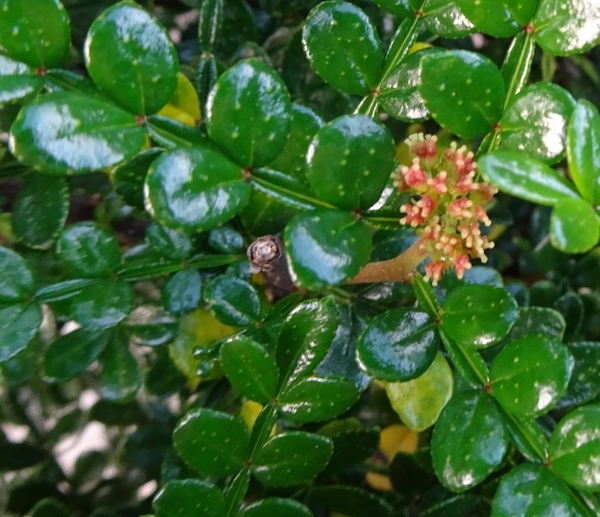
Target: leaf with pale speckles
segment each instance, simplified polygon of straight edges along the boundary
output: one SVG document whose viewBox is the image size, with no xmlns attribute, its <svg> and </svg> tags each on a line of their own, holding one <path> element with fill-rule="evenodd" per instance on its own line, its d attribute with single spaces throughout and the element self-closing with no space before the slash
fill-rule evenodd
<svg viewBox="0 0 600 517">
<path fill-rule="evenodd" d="M 281 386 L 299 377 L 306 377 L 319 363 L 325 356 L 334 338 L 338 323 L 338 309 L 334 301 L 330 296 L 319 300 L 308 300 L 296 306 L 283 323 L 276 352 L 276 360 L 281 373 Z"/>
<path fill-rule="evenodd" d="M 538 159 L 547 163 L 555 163 L 564 157 L 567 125 L 575 104 L 574 100 L 570 93 L 555 84 L 541 83 L 536 83 L 525 88 L 511 99 L 501 118 L 502 133 L 501 148 L 505 149 L 522 151 L 532 158 Z"/>
<path fill-rule="evenodd" d="M 220 275 L 210 281 L 204 289 L 203 298 L 217 318 L 224 324 L 232 326 L 250 326 L 258 324 L 261 314 L 261 304 L 258 294 L 253 286 L 249 283 L 239 278 L 229 275 Z"/>
<path fill-rule="evenodd" d="M 177 86 L 177 73 L 180 65 L 174 47 L 165 29 L 145 10 L 135 4 L 125 1 L 110 7 L 93 22 L 86 37 L 84 54 L 88 71 L 95 83 L 110 97 L 120 105 L 137 115 L 154 113 L 161 109 L 170 99 Z"/>
<path fill-rule="evenodd" d="M 386 128 L 365 115 L 346 115 L 338 118 L 319 129 L 311 143 L 307 155 L 307 177 L 314 191 L 320 199 L 346 210 L 367 209 L 377 202 L 394 168 L 395 148 L 393 138 Z"/>
<path fill-rule="evenodd" d="M 34 96 L 40 91 L 44 84 L 44 79 L 36 74 L 35 70 L 21 62 L 15 61 L 0 53 L 0 105 L 18 101 L 24 101 Z"/>
<path fill-rule="evenodd" d="M 354 94 L 365 95 L 378 84 L 384 57 L 381 42 L 374 24 L 361 9 L 347 2 L 335 0 L 321 3 L 312 10 L 307 18 L 303 31 L 303 43 L 309 61 L 314 70 L 327 82 L 337 89 Z"/>
<path fill-rule="evenodd" d="M 518 466 L 510 471 L 502 480 L 494 497 L 492 508 L 492 517 L 535 516 L 565 515 L 580 515 L 571 496 L 557 477 L 547 468 L 541 465 L 532 463 L 526 463 Z"/>
<path fill-rule="evenodd" d="M 36 0 L 34 7 L 29 0 L 0 0 L 0 47 L 4 48 L 11 57 L 34 67 L 48 68 L 60 65 L 68 52 L 71 42 L 69 18 L 64 6 L 57 0 Z"/>
<path fill-rule="evenodd" d="M 370 258 L 372 245 L 370 232 L 367 227 L 355 218 L 351 213 L 330 209 L 318 209 L 300 213 L 289 222 L 284 233 L 284 241 L 293 281 L 298 286 L 306 289 L 317 290 L 341 283 L 357 274 Z"/>
<path fill-rule="evenodd" d="M 279 498 L 273 497 L 267 497 L 248 506 L 238 514 L 241 517 L 279 517 L 283 516 L 288 517 L 313 517 L 313 513 L 305 506 L 298 502 L 292 499 Z"/>
<path fill-rule="evenodd" d="M 492 392 L 500 404 L 510 413 L 521 416 L 539 416 L 548 412 L 565 392 L 573 369 L 573 359 L 568 349 L 556 339 L 546 336 L 526 336 L 510 343 L 495 357 L 490 369 L 490 376 L 492 387 Z"/>
<path fill-rule="evenodd" d="M 281 414 L 288 420 L 295 423 L 302 423 L 322 421 L 336 417 L 347 410 L 358 400 L 360 392 L 356 386 L 351 380 L 340 377 L 329 377 L 325 378 L 311 377 L 299 381 L 283 391 L 279 398 Z"/>
<path fill-rule="evenodd" d="M 423 15 L 422 19 L 425 26 L 429 31 L 442 37 L 452 39 L 465 37 L 472 33 L 476 30 L 474 26 L 460 10 L 456 2 L 452 0 L 408 0 L 409 5 L 414 9 L 420 11 Z"/>
<path fill-rule="evenodd" d="M 61 175 L 70 174 L 84 174 L 120 163 L 134 157 L 146 143 L 145 130 L 137 124 L 136 117 L 109 102 L 96 97 L 66 91 L 51 93 L 39 97 L 22 108 L 11 127 L 9 144 L 11 151 L 18 160 L 42 172 Z"/>
<path fill-rule="evenodd" d="M 357 357 L 360 365 L 370 375 L 378 379 L 394 382 L 399 381 L 409 381 L 416 378 L 425 373 L 435 359 L 439 346 L 439 338 L 435 329 L 435 320 L 426 312 L 408 309 L 394 309 L 379 315 L 373 319 L 362 333 L 357 344 Z"/>
<path fill-rule="evenodd" d="M 268 486 L 283 487 L 297 485 L 311 480 L 325 468 L 333 452 L 332 441 L 322 436 L 305 432 L 296 431 L 283 433 L 272 438 L 261 447 L 253 457 L 252 466 L 253 473 L 260 482 Z"/>
<path fill-rule="evenodd" d="M 145 181 L 146 207 L 156 220 L 169 227 L 191 231 L 205 231 L 219 226 L 233 217 L 247 204 L 250 196 L 250 186 L 243 181 L 241 169 L 218 152 L 208 147 L 200 146 L 191 146 L 166 152 L 153 162 Z"/>
<path fill-rule="evenodd" d="M 238 63 L 221 75 L 208 96 L 206 108 L 206 126 L 210 137 L 230 158 L 243 167 L 259 167 L 265 165 L 275 159 L 283 149 L 289 136 L 292 116 L 292 108 L 289 94 L 281 78 L 272 68 L 256 59 L 249 59 Z"/>
<path fill-rule="evenodd" d="M 208 475 L 220 477 L 225 477 L 236 473 L 243 468 L 248 459 L 249 449 L 249 436 L 245 424 L 239 419 L 224 413 L 205 408 L 189 412 L 177 425 L 173 434 L 173 443 L 178 454 L 188 466 Z"/>
<path fill-rule="evenodd" d="M 196 479 L 179 479 L 167 482 L 153 498 L 153 507 L 156 517 L 177 517 L 197 515 L 204 517 L 223 517 L 225 513 L 225 503 L 220 491 L 214 486 Z"/>
<path fill-rule="evenodd" d="M 535 39 L 539 46 L 552 54 L 561 56 L 582 53 L 596 45 L 600 39 L 600 3 L 588 0 L 540 0 L 536 13 L 533 19 L 533 25 L 536 29 Z"/>
<path fill-rule="evenodd" d="M 73 274 L 86 278 L 105 277 L 110 275 L 121 263 L 121 251 L 113 232 L 92 222 L 84 222 L 69 227 L 63 231 L 57 241 L 56 252 L 59 259 Z"/>
<path fill-rule="evenodd" d="M 477 1 L 469 0 L 453 0 L 460 10 L 475 26 L 478 31 L 500 38 L 513 36 L 521 30 L 523 25 L 527 24 L 531 19 L 538 4 L 538 0 L 513 0 L 500 2 L 497 0 L 481 0 Z"/>
<path fill-rule="evenodd" d="M 462 286 L 454 290 L 447 296 L 442 305 L 442 317 L 441 324 L 448 337 L 461 345 L 484 348 L 499 342 L 509 331 L 518 316 L 517 304 L 510 294 L 503 289 L 491 286 L 474 284 Z"/>
<path fill-rule="evenodd" d="M 509 434 L 500 409 L 494 399 L 489 395 L 481 391 L 468 391 L 455 396 L 446 406 L 442 412 L 433 431 L 431 449 L 434 468 L 437 476 L 445 487 L 455 492 L 462 492 L 482 482 L 501 464 L 509 444 Z"/>
<path fill-rule="evenodd" d="M 553 467 L 556 473 L 572 486 L 584 491 L 592 491 L 597 492 L 600 488 L 600 404 L 591 404 L 576 409 L 564 417 L 555 428 L 550 438 L 549 449 Z"/>
<path fill-rule="evenodd" d="M 277 365 L 273 357 L 257 342 L 241 334 L 236 334 L 223 343 L 220 349 L 220 361 L 221 367 L 229 379 L 233 387 L 242 395 L 252 400 L 265 404 L 276 398 L 279 373 Z"/>
<path fill-rule="evenodd" d="M 429 53 L 421 59 L 421 77 L 419 90 L 426 106 L 435 120 L 447 130 L 464 138 L 474 138 L 482 136 L 489 132 L 500 119 L 505 92 L 504 83 L 499 70 L 494 63 L 484 56 L 471 52 L 457 50 L 444 53 Z"/>
<path fill-rule="evenodd" d="M 30 174 L 25 180 L 18 194 L 13 207 L 12 222 L 13 231 L 22 243 L 34 248 L 48 248 L 62 228 L 66 220 L 69 209 L 69 189 L 65 178 L 38 174 Z M 44 217 L 40 217 L 40 207 L 44 212 Z"/>
</svg>

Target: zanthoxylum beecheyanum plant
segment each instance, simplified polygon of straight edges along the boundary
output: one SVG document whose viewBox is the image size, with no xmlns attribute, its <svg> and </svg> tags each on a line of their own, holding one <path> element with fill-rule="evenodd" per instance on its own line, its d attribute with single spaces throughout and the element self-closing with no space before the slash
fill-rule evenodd
<svg viewBox="0 0 600 517">
<path fill-rule="evenodd" d="M 284 1 L 207 0 L 172 2 L 112 2 L 0 0 L 0 183 L 2 187 L 0 309 L 0 468 L 9 473 L 0 484 L 2 514 L 39 516 L 126 515 L 238 517 L 381 516 L 595 516 L 600 514 L 600 356 L 598 272 L 600 141 L 597 78 L 600 8 L 585 0 L 468 0 Z M 100 423 L 102 441 L 69 463 L 62 453 L 68 436 L 83 436 Z"/>
</svg>

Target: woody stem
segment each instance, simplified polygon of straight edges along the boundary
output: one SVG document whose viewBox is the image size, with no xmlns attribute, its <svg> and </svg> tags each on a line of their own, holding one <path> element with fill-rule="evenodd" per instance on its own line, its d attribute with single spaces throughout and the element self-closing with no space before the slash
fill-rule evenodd
<svg viewBox="0 0 600 517">
<path fill-rule="evenodd" d="M 346 282 L 350 284 L 357 283 L 390 282 L 406 282 L 410 281 L 412 275 L 421 262 L 429 256 L 429 252 L 421 247 L 425 239 L 421 236 L 410 248 L 396 258 L 384 261 L 374 262 L 368 264 L 360 271 L 358 275 Z"/>
</svg>

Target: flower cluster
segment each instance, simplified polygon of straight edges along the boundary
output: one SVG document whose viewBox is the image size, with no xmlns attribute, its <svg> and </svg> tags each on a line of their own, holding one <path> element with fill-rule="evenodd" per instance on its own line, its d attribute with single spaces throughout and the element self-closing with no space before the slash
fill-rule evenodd
<svg viewBox="0 0 600 517">
<path fill-rule="evenodd" d="M 413 227 L 423 238 L 422 249 L 430 253 L 431 261 L 425 266 L 426 278 L 436 285 L 444 271 L 454 266 L 458 278 L 462 278 L 466 269 L 471 268 L 471 258 L 486 262 L 485 250 L 495 246 L 481 233 L 480 223 L 489 226 L 491 222 L 484 207 L 498 190 L 486 182 L 476 180 L 477 163 L 473 161 L 474 155 L 464 146 L 459 148 L 455 142 L 441 153 L 437 147 L 437 136 L 419 134 L 412 135 L 406 140 L 412 160 L 412 165 L 399 167 L 392 175 L 394 186 L 413 195 L 412 201 L 402 206 L 401 210 L 405 215 L 399 222 Z"/>
</svg>

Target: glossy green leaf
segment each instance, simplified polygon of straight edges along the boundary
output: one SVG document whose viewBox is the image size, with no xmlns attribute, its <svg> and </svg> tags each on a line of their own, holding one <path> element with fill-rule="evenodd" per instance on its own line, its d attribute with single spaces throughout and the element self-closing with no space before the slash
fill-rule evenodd
<svg viewBox="0 0 600 517">
<path fill-rule="evenodd" d="M 380 87 L 381 94 L 378 98 L 378 102 L 385 111 L 393 117 L 406 122 L 423 121 L 430 117 L 430 113 L 425 104 L 419 88 L 421 81 L 421 61 L 423 57 L 432 53 L 443 53 L 441 49 L 431 47 L 409 54 L 400 63 L 386 78 L 382 83 Z"/>
<path fill-rule="evenodd" d="M 306 175 L 314 191 L 320 199 L 346 210 L 367 209 L 377 202 L 394 168 L 395 148 L 393 138 L 387 129 L 365 115 L 356 114 L 339 117 L 320 129 L 315 136 L 308 151 Z"/>
<path fill-rule="evenodd" d="M 51 498 L 46 498 L 38 502 L 31 510 L 30 517 L 70 517 L 70 514 L 66 508 L 61 504 Z"/>
<path fill-rule="evenodd" d="M 573 359 L 567 348 L 559 340 L 549 337 L 526 336 L 510 343 L 498 354 L 491 365 L 490 374 L 493 394 L 501 405 L 509 412 L 519 416 L 539 416 L 549 411 L 565 392 L 573 369 Z"/>
<path fill-rule="evenodd" d="M 249 453 L 249 436 L 246 427 L 242 421 L 227 414 L 205 408 L 189 412 L 178 424 L 173 434 L 173 443 L 178 454 L 188 466 L 208 475 L 220 477 L 225 477 L 236 473 L 243 468 Z"/>
<path fill-rule="evenodd" d="M 435 120 L 447 130 L 461 137 L 472 138 L 482 136 L 491 130 L 493 126 L 500 119 L 505 92 L 504 83 L 500 72 L 494 63 L 482 55 L 460 50 L 443 53 L 429 53 L 421 59 L 421 80 L 419 90 L 426 106 Z"/>
<path fill-rule="evenodd" d="M 246 205 L 250 196 L 250 188 L 242 179 L 242 173 L 239 167 L 217 152 L 207 147 L 188 147 L 166 152 L 153 163 L 146 179 L 146 198 L 147 208 L 155 219 L 165 226 L 192 231 L 205 231 L 220 225 L 232 218 Z"/>
<path fill-rule="evenodd" d="M 443 328 L 439 329 L 441 339 L 445 349 L 454 367 L 463 378 L 474 388 L 482 388 L 489 383 L 489 370 L 486 363 L 476 348 L 470 345 L 458 345 L 446 335 Z"/>
<path fill-rule="evenodd" d="M 257 323 L 260 318 L 261 312 L 261 306 L 258 294 L 252 285 L 242 279 L 228 275 L 222 275 L 215 278 L 208 283 L 204 289 L 203 298 L 217 318 L 226 325 L 237 326 L 249 326 Z"/>
<path fill-rule="evenodd" d="M 64 178 L 48 176 L 40 174 L 30 174 L 26 179 L 18 194 L 13 207 L 12 220 L 12 230 L 19 240 L 28 246 L 35 248 L 48 248 L 61 230 L 67 218 L 69 207 L 69 188 Z M 44 216 L 40 218 L 40 206 L 44 211 Z"/>
<path fill-rule="evenodd" d="M 25 299 L 32 295 L 35 289 L 35 280 L 32 272 L 25 260 L 18 254 L 7 248 L 0 246 L 0 269 L 3 273 L 0 276 L 0 303 L 12 302 Z"/>
<path fill-rule="evenodd" d="M 15 61 L 0 53 L 0 105 L 17 101 L 24 101 L 36 95 L 42 88 L 44 84 L 44 79 L 36 74 L 34 69 L 18 61 Z"/>
<path fill-rule="evenodd" d="M 52 343 L 45 354 L 43 364 L 43 372 L 46 378 L 52 382 L 65 382 L 80 375 L 94 362 L 105 348 L 111 336 L 109 332 L 96 330 L 92 331 L 85 329 L 77 329 L 67 334 L 61 336 Z"/>
<path fill-rule="evenodd" d="M 578 338 L 582 327 L 584 315 L 584 305 L 580 296 L 572 291 L 568 291 L 557 299 L 554 303 L 553 307 L 562 315 L 565 320 L 566 326 L 564 336 L 565 336 L 564 341 L 567 343 L 571 342 Z"/>
<path fill-rule="evenodd" d="M 348 517 L 391 517 L 393 514 L 393 507 L 384 499 L 378 496 L 373 493 L 354 486 L 331 485 L 327 486 L 313 487 L 308 494 L 309 501 L 322 505 L 336 512 L 334 515 L 342 514 Z"/>
<path fill-rule="evenodd" d="M 435 471 L 442 484 L 454 492 L 461 492 L 482 482 L 501 464 L 509 443 L 509 435 L 500 409 L 493 398 L 481 391 L 468 391 L 457 395 L 448 403 L 442 412 L 434 429 L 431 444 L 432 458 Z"/>
<path fill-rule="evenodd" d="M 297 286 L 307 289 L 317 290 L 341 283 L 355 276 L 369 260 L 371 252 L 371 237 L 368 228 L 360 222 L 357 222 L 351 213 L 328 209 L 320 209 L 300 213 L 292 219 L 286 228 L 284 238 L 292 279 Z"/>
<path fill-rule="evenodd" d="M 41 352 L 38 339 L 31 339 L 21 350 L 10 358 L 0 363 L 0 373 L 4 382 L 7 387 L 12 388 L 18 387 L 30 381 L 37 374 L 39 367 L 39 356 Z"/>
<path fill-rule="evenodd" d="M 325 81 L 335 88 L 345 92 L 360 95 L 366 95 L 378 84 L 384 57 L 381 42 L 374 24 L 360 8 L 347 2 L 334 0 L 321 3 L 310 12 L 303 29 L 303 45 L 311 66 Z"/>
<path fill-rule="evenodd" d="M 199 272 L 193 269 L 184 269 L 174 274 L 163 287 L 161 296 L 164 307 L 172 314 L 179 316 L 190 313 L 197 308 L 201 298 L 202 281 Z"/>
<path fill-rule="evenodd" d="M 59 259 L 73 274 L 88 278 L 108 276 L 121 264 L 121 251 L 113 232 L 92 222 L 84 222 L 69 227 L 62 232 L 56 243 L 56 251 Z"/>
<path fill-rule="evenodd" d="M 321 377 L 332 376 L 344 377 L 353 381 L 355 385 L 364 390 L 370 382 L 370 378 L 359 366 L 356 359 L 356 346 L 359 335 L 366 325 L 365 321 L 348 305 L 343 305 L 339 307 L 339 322 L 334 339 L 325 357 L 319 364 L 316 370 L 316 374 Z"/>
<path fill-rule="evenodd" d="M 163 151 L 158 148 L 150 148 L 144 150 L 131 160 L 117 167 L 111 171 L 111 179 L 114 189 L 123 199 L 125 203 L 138 209 L 144 210 L 144 195 L 143 191 L 145 178 L 151 164 Z"/>
<path fill-rule="evenodd" d="M 435 329 L 436 325 L 434 320 L 425 312 L 408 309 L 393 309 L 377 316 L 371 321 L 360 337 L 357 344 L 357 358 L 361 367 L 370 375 L 378 379 L 389 381 L 407 381 L 417 378 L 427 370 L 435 359 L 439 346 L 439 339 Z"/>
<path fill-rule="evenodd" d="M 517 304 L 510 294 L 503 289 L 485 285 L 477 285 L 473 284 L 460 287 L 454 290 L 447 296 L 442 305 L 443 312 L 441 324 L 448 337 L 460 345 L 474 346 L 484 348 L 499 342 L 508 332 L 518 316 Z"/>
<path fill-rule="evenodd" d="M 269 497 L 251 504 L 239 513 L 239 517 L 279 517 L 283 516 L 288 517 L 313 517 L 313 513 L 305 506 L 292 499 Z"/>
<path fill-rule="evenodd" d="M 296 306 L 286 318 L 280 332 L 276 354 L 276 361 L 281 374 L 281 384 L 283 385 L 295 379 L 309 375 L 324 357 L 335 335 L 338 324 L 338 309 L 334 301 L 330 296 L 319 300 L 314 299 L 303 302 Z"/>
<path fill-rule="evenodd" d="M 503 410 L 504 417 L 512 439 L 518 451 L 526 458 L 531 461 L 538 463 L 548 460 L 548 440 L 544 432 L 535 420 L 530 417 L 525 417 L 521 418 Z"/>
<path fill-rule="evenodd" d="M 248 232 L 254 235 L 266 235 L 280 232 L 294 215 L 300 212 L 302 208 L 313 207 L 311 202 L 313 199 L 298 193 L 308 191 L 308 179 L 303 184 L 286 174 L 268 169 L 254 169 L 250 182 L 252 189 L 250 201 L 246 207 L 240 214 L 241 221 Z"/>
<path fill-rule="evenodd" d="M 317 132 L 325 123 L 312 109 L 296 104 L 292 104 L 292 122 L 290 134 L 285 146 L 277 158 L 267 166 L 270 168 L 291 175 L 300 182 L 307 185 L 308 183 L 305 173 L 306 165 L 306 156 L 310 143 Z"/>
<path fill-rule="evenodd" d="M 146 119 L 145 128 L 153 141 L 166 148 L 175 147 L 184 147 L 196 145 L 209 145 L 210 142 L 207 136 L 196 129 L 171 118 L 155 114 L 149 115 Z"/>
<path fill-rule="evenodd" d="M 265 165 L 275 159 L 285 146 L 291 127 L 292 108 L 289 95 L 283 82 L 277 73 L 271 68 L 254 58 L 239 62 L 219 77 L 207 100 L 206 113 L 206 124 L 209 136 L 230 158 L 243 167 L 257 167 Z"/>
<path fill-rule="evenodd" d="M 386 383 L 386 391 L 392 407 L 406 426 L 416 432 L 421 432 L 435 424 L 441 412 L 452 396 L 454 383 L 452 372 L 448 363 L 442 354 L 438 352 L 428 369 L 420 376 L 408 382 Z"/>
<path fill-rule="evenodd" d="M 600 435 L 598 431 L 600 427 L 600 404 L 590 404 L 576 409 L 565 416 L 556 427 L 551 435 L 549 447 L 554 471 L 570 485 L 584 491 L 600 491 Z"/>
<path fill-rule="evenodd" d="M 37 332 L 42 322 L 42 311 L 41 306 L 37 303 L 29 303 L 23 302 L 17 303 L 11 302 L 13 304 L 0 307 L 0 363 L 13 357 L 25 348 Z"/>
<path fill-rule="evenodd" d="M 113 280 L 107 279 L 85 289 L 71 299 L 71 314 L 74 320 L 84 327 L 92 330 L 109 328 L 124 320 L 134 308 L 134 293 L 130 285 L 119 279 Z"/>
<path fill-rule="evenodd" d="M 221 367 L 229 379 L 233 387 L 241 394 L 251 400 L 266 404 L 276 397 L 279 377 L 279 370 L 273 357 L 257 342 L 241 334 L 238 334 L 227 339 L 220 347 L 220 361 Z"/>
<path fill-rule="evenodd" d="M 456 2 L 452 0 L 408 0 L 409 5 L 416 10 L 420 10 L 423 14 L 423 22 L 426 28 L 431 32 L 441 37 L 452 39 L 465 37 L 474 32 L 475 28 L 471 22 L 464 16 L 458 7 Z"/>
<path fill-rule="evenodd" d="M 550 239 L 553 246 L 561 251 L 574 254 L 588 251 L 596 245 L 600 236 L 599 222 L 592 206 L 585 200 L 573 198 L 563 198 L 558 201 L 553 209 L 550 221 Z"/>
<path fill-rule="evenodd" d="M 586 0 L 540 0 L 539 6 L 533 19 L 533 25 L 536 30 L 535 34 L 536 42 L 545 50 L 555 55 L 560 56 L 583 53 L 597 44 L 600 39 L 600 6 L 594 2 L 590 3 Z"/>
<path fill-rule="evenodd" d="M 592 400 L 600 393 L 600 343 L 596 342 L 578 341 L 566 344 L 574 359 L 574 366 L 573 371 L 569 385 L 565 394 L 558 402 L 557 407 L 562 407 L 579 405 Z"/>
<path fill-rule="evenodd" d="M 239 231 L 230 226 L 226 225 L 209 231 L 208 242 L 212 248 L 221 253 L 241 253 L 245 252 L 246 248 L 244 241 L 244 235 Z"/>
<path fill-rule="evenodd" d="M 156 517 L 180 517 L 198 515 L 205 517 L 225 517 L 225 506 L 223 497 L 218 489 L 214 486 L 196 479 L 178 479 L 166 483 L 155 496 L 153 500 L 153 507 Z"/>
<path fill-rule="evenodd" d="M 321 378 L 317 377 L 310 377 L 299 381 L 283 391 L 279 398 L 280 411 L 284 418 L 295 423 L 302 423 L 322 421 L 331 419 L 345 412 L 358 400 L 360 392 L 351 380 L 340 377 Z"/>
<path fill-rule="evenodd" d="M 537 83 L 529 86 L 513 97 L 504 112 L 501 121 L 502 133 L 501 148 L 511 150 L 524 152 L 528 157 L 537 159 L 548 163 L 554 163 L 558 161 L 564 156 L 567 127 L 575 102 L 571 95 L 565 90 L 557 85 L 545 83 Z"/>
<path fill-rule="evenodd" d="M 515 0 L 500 2 L 496 0 L 480 0 L 478 3 L 471 0 L 454 0 L 461 11 L 475 26 L 478 31 L 500 38 L 513 36 L 521 30 L 522 26 L 529 22 L 535 11 L 538 1 L 536 0 Z"/>
<path fill-rule="evenodd" d="M 187 147 L 166 152 L 153 163 L 146 178 L 146 197 L 147 209 L 159 223 L 173 228 L 194 231 L 204 231 L 219 226 L 233 217 L 248 203 L 251 188 L 243 181 L 241 169 L 219 153 L 207 147 Z"/>
<path fill-rule="evenodd" d="M 528 79 L 536 48 L 535 42 L 529 33 L 523 31 L 514 37 L 508 50 L 501 68 L 501 72 L 505 83 L 507 97 L 511 97 L 522 90 Z M 536 5 L 538 0 L 535 0 Z"/>
<path fill-rule="evenodd" d="M 334 446 L 334 452 L 324 472 L 324 475 L 340 472 L 348 468 L 368 460 L 379 449 L 380 431 L 378 427 L 367 429 L 361 428 L 359 423 L 352 419 L 342 421 L 334 421 L 320 429 L 318 433 L 331 439 Z"/>
<path fill-rule="evenodd" d="M 113 338 L 108 343 L 100 358 L 102 366 L 101 389 L 101 395 L 103 399 L 119 401 L 125 401 L 133 398 L 143 383 L 143 375 L 137 360 L 131 352 L 126 338 L 120 333 L 116 333 Z"/>
<path fill-rule="evenodd" d="M 145 10 L 133 3 L 125 1 L 117 4 L 104 11 L 91 25 L 84 46 L 84 55 L 88 72 L 96 84 L 112 99 L 129 111 L 137 115 L 155 113 L 168 102 L 176 88 L 179 63 L 174 47 L 165 29 Z"/>
<path fill-rule="evenodd" d="M 252 465 L 252 470 L 257 479 L 265 485 L 273 487 L 282 487 L 298 485 L 311 480 L 324 469 L 333 452 L 333 446 L 329 439 L 319 435 L 300 431 L 290 431 L 276 436 L 267 441 L 265 445 L 257 451 L 253 458 Z"/>
<path fill-rule="evenodd" d="M 402 17 L 407 17 L 412 15 L 412 10 L 409 5 L 408 0 L 373 0 L 378 5 L 384 10 L 390 13 Z"/>
<path fill-rule="evenodd" d="M 517 319 L 505 339 L 507 343 L 529 335 L 534 335 L 540 337 L 547 336 L 562 340 L 565 329 L 565 322 L 563 316 L 557 311 L 553 309 L 544 307 L 521 307 L 519 310 L 519 315 Z"/>
<path fill-rule="evenodd" d="M 155 223 L 146 230 L 146 239 L 151 246 L 160 254 L 171 259 L 178 260 L 185 260 L 193 253 L 194 244 L 191 236 L 184 232 L 165 227 Z"/>
<path fill-rule="evenodd" d="M 577 198 L 578 196 L 572 184 L 561 175 L 543 163 L 519 152 L 503 150 L 493 152 L 482 157 L 478 162 L 479 170 L 489 178 L 500 190 L 535 203 L 546 205 L 554 205 L 561 199 L 566 197 Z"/>
<path fill-rule="evenodd" d="M 431 453 L 429 448 L 420 448 L 413 454 L 402 452 L 397 452 L 394 456 L 389 466 L 390 472 L 390 480 L 395 490 L 400 493 L 415 497 L 425 492 L 431 486 L 435 479 L 435 477 L 431 463 Z"/>
<path fill-rule="evenodd" d="M 583 198 L 591 203 L 600 204 L 600 116 L 595 106 L 585 100 L 578 100 L 570 120 L 567 132 L 567 156 L 569 164 L 569 171 L 572 179 Z"/>
<path fill-rule="evenodd" d="M 578 515 L 578 511 L 569 493 L 553 473 L 548 469 L 538 464 L 525 463 L 511 470 L 502 480 L 494 498 L 491 517 L 518 517 L 556 515 Z"/>
<path fill-rule="evenodd" d="M 35 10 L 27 0 L 1 0 L 0 5 L 0 44 L 12 58 L 22 61 L 33 67 L 47 68 L 59 66 L 68 52 L 71 42 L 70 28 L 68 15 L 63 5 L 57 0 L 42 0 L 36 1 Z"/>
<path fill-rule="evenodd" d="M 9 144 L 11 152 L 22 162 L 41 172 L 60 175 L 71 174 L 83 174 L 117 164 L 133 157 L 142 149 L 146 142 L 145 130 L 136 122 L 135 116 L 100 98 L 72 92 L 55 92 L 39 97 L 21 109 L 11 128 Z"/>
</svg>

